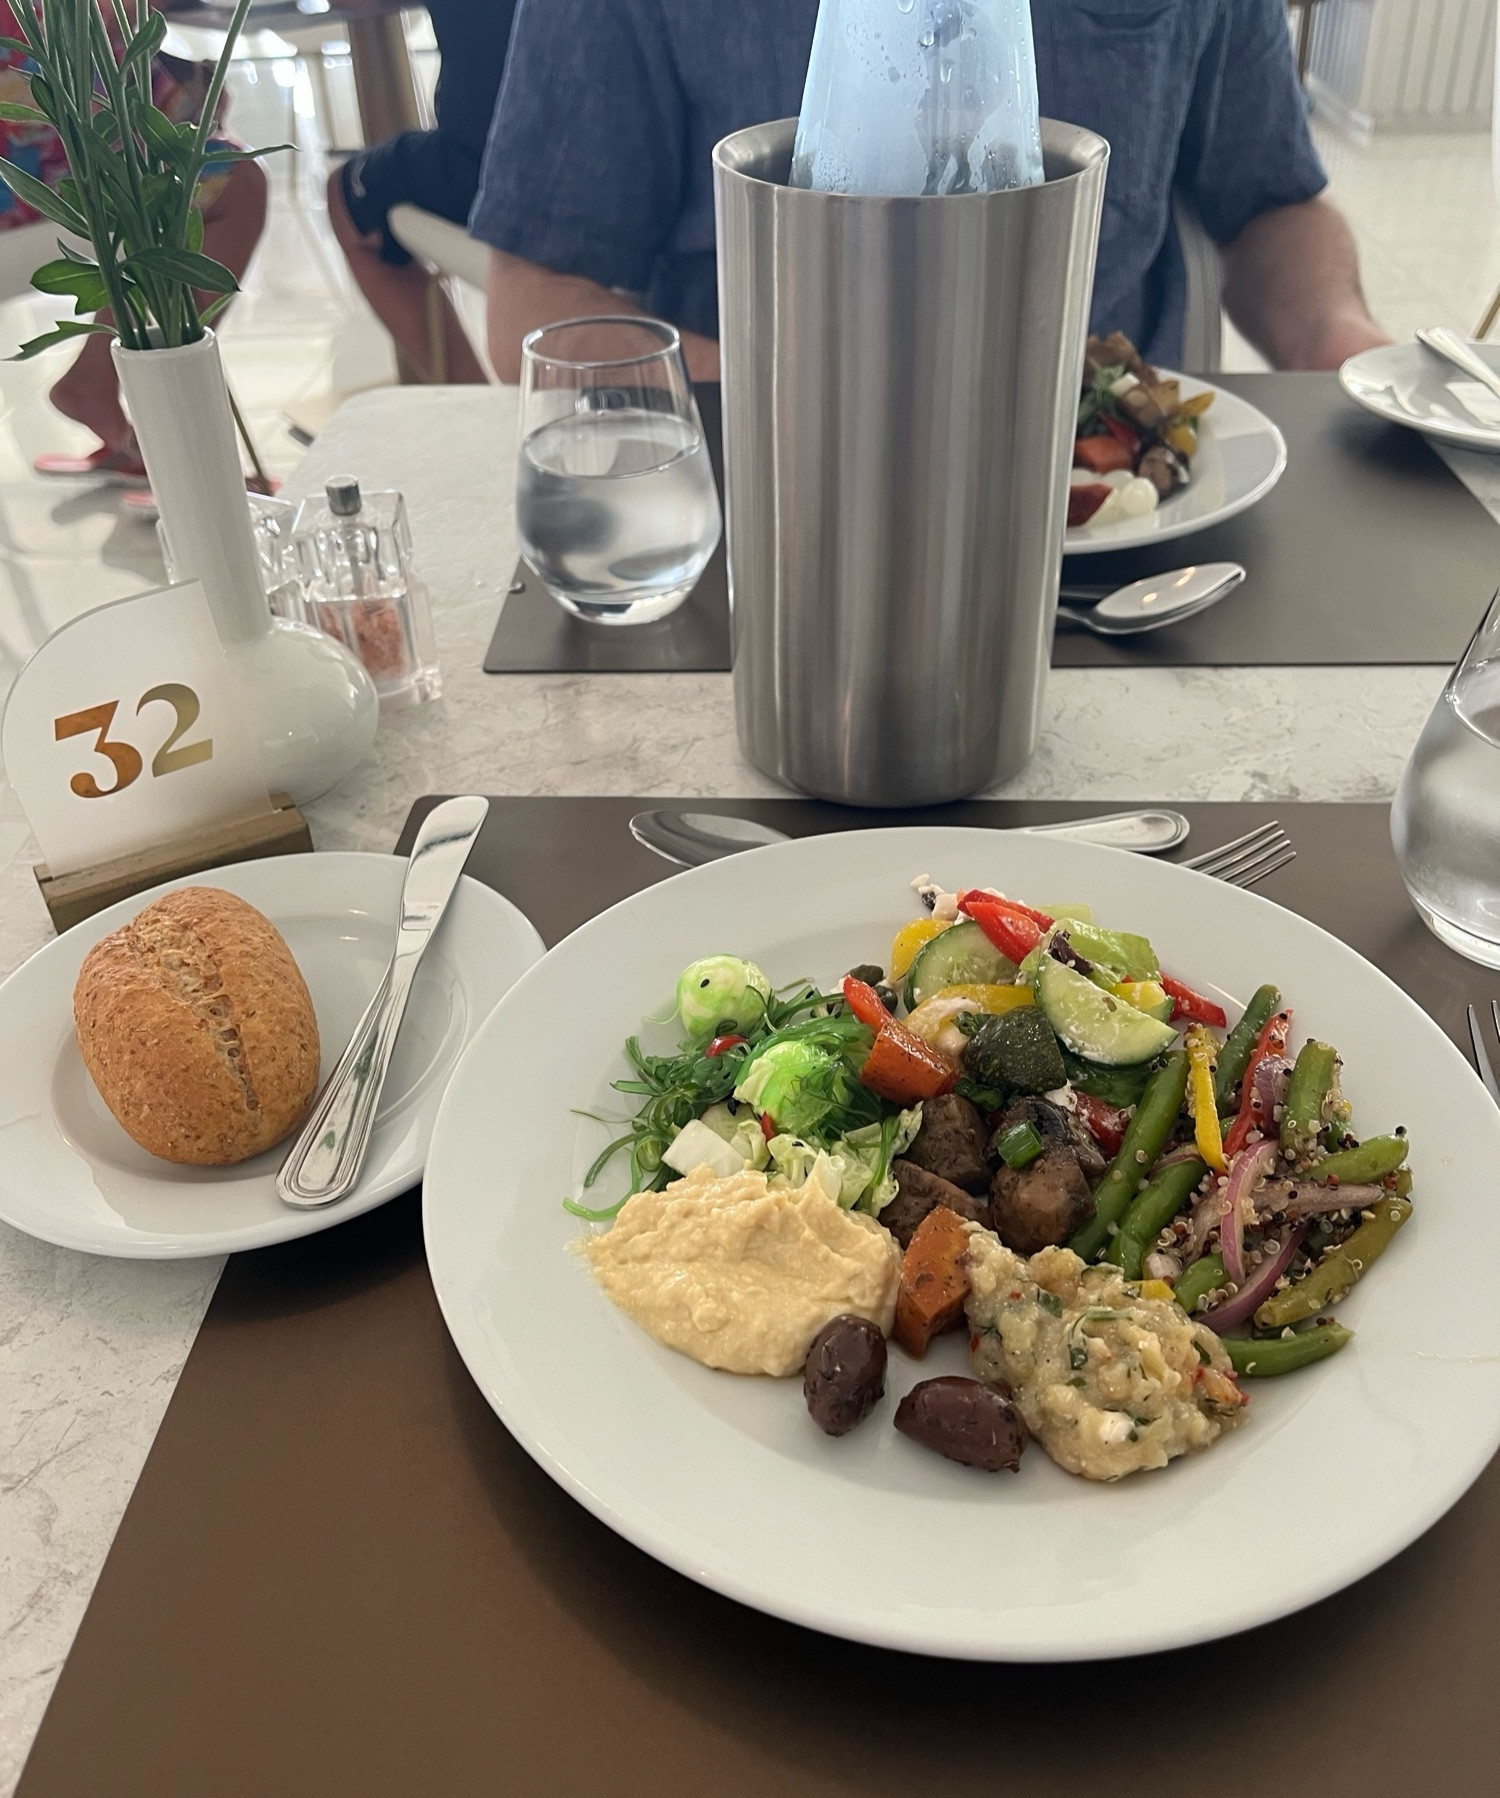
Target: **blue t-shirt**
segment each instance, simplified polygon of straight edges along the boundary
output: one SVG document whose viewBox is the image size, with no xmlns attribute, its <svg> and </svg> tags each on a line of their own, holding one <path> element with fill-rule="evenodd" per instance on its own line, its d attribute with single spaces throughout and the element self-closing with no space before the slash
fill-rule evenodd
<svg viewBox="0 0 1500 1798">
<path fill-rule="evenodd" d="M 475 237 L 511 254 L 632 293 L 647 310 L 698 333 L 718 335 L 711 148 L 733 130 L 799 113 L 818 0 L 521 0 L 470 229 Z M 1188 197 L 1214 240 L 1229 243 L 1258 213 L 1315 196 L 1327 181 L 1308 132 L 1282 0 L 1032 0 L 1041 112 L 1098 132 L 1112 145 L 1091 320 L 1095 330 L 1123 329 L 1149 358 L 1175 364 L 1180 354 L 1186 276 L 1170 214 L 1174 186 Z"/>
</svg>

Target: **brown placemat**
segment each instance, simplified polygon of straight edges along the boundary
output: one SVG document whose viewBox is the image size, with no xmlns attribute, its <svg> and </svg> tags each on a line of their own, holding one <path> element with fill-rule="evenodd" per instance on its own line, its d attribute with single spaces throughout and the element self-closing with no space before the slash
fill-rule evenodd
<svg viewBox="0 0 1500 1798">
<path fill-rule="evenodd" d="M 694 591 L 676 612 L 651 624 L 635 626 L 590 625 L 562 611 L 524 560 L 519 560 L 482 666 L 487 673 L 550 672 L 693 672 L 726 670 L 732 665 L 725 545 L 722 537 Z M 717 488 L 723 495 L 722 415 L 719 385 L 701 384 L 695 390 Z"/>
<path fill-rule="evenodd" d="M 1216 374 L 1213 379 L 1259 407 L 1281 427 L 1288 442 L 1288 471 L 1267 499 L 1224 525 L 1148 549 L 1065 559 L 1062 582 L 1117 585 L 1193 561 L 1235 561 L 1248 569 L 1245 585 L 1222 604 L 1184 623 L 1130 639 L 1105 640 L 1065 626 L 1054 639 L 1053 666 L 1225 666 L 1355 664 L 1450 664 L 1459 658 L 1500 577 L 1500 528 L 1420 435 L 1374 418 L 1350 401 L 1329 374 Z M 587 627 L 564 617 L 523 562 L 516 570 L 521 589 L 507 601 L 484 665 L 487 671 L 727 670 L 731 662 L 726 570 L 721 546 L 674 630 L 672 619 L 635 633 Z M 699 388 L 705 419 L 719 417 L 717 388 Z M 718 458 L 717 422 L 708 432 Z"/>
<path fill-rule="evenodd" d="M 231 1260 L 132 1498 L 20 1782 L 19 1798 L 459 1798 L 497 1793 L 595 1798 L 911 1798 L 921 1793 L 1067 1798 L 1085 1786 L 1146 1798 L 1189 1785 L 1231 1798 L 1370 1798 L 1435 1789 L 1484 1791 L 1493 1775 L 1492 1668 L 1500 1652 L 1500 1474 L 1495 1467 L 1415 1546 L 1350 1589 L 1296 1616 L 1211 1646 L 1120 1662 L 1054 1666 L 956 1664 L 855 1646 L 765 1617 L 691 1584 L 616 1537 L 552 1484 L 494 1418 L 448 1342 L 422 1261 L 418 1202 L 413 1195 L 332 1232 Z M 1263 890 L 1340 934 L 1390 973 L 1458 1036 L 1464 1000 L 1500 992 L 1500 978 L 1464 964 L 1429 937 L 1407 907 L 1389 852 L 1383 806 L 1284 806 L 1277 809 L 1301 854 Z M 496 799 L 470 868 L 526 908 L 550 943 L 602 906 L 670 872 L 625 829 L 645 799 Z M 1294 1484 L 1259 1540 L 1228 1546 L 1206 1526 L 1161 1579 L 1208 1582 L 1222 1553 L 1274 1554 L 1278 1529 L 1338 1530 L 1338 1518 L 1307 1514 Z M 749 813 L 795 833 L 887 820 L 791 799 L 693 807 Z M 1104 807 L 974 802 L 917 817 L 995 825 L 1044 821 Z M 1267 806 L 1189 805 L 1196 851 L 1271 817 Z"/>
</svg>

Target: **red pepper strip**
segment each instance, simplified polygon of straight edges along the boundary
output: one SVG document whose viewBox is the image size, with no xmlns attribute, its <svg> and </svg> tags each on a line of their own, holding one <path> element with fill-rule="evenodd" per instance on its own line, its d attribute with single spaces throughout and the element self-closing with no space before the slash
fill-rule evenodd
<svg viewBox="0 0 1500 1798">
<path fill-rule="evenodd" d="M 1240 1109 L 1225 1138 L 1224 1149 L 1226 1159 L 1231 1159 L 1245 1144 L 1251 1128 L 1263 1127 L 1266 1121 L 1256 1117 L 1254 1077 L 1257 1068 L 1267 1057 L 1284 1055 L 1290 1034 L 1291 1010 L 1282 1010 L 1269 1018 L 1260 1033 L 1253 1048 L 1243 1077 Z"/>
<path fill-rule="evenodd" d="M 1182 983 L 1163 973 L 1156 976 L 1164 990 L 1174 1001 L 1172 1022 L 1185 1019 L 1223 1029 L 1227 1023 L 1226 1014 L 1221 1006 L 1197 993 Z"/>
<path fill-rule="evenodd" d="M 713 1039 L 704 1052 L 705 1056 L 710 1059 L 717 1058 L 733 1048 L 744 1044 L 748 1040 L 741 1035 L 727 1034 Z"/>
<path fill-rule="evenodd" d="M 889 1019 L 881 1027 L 859 1077 L 863 1085 L 883 1098 L 905 1107 L 946 1093 L 957 1081 L 957 1069 L 943 1054 L 895 1019 Z"/>
<path fill-rule="evenodd" d="M 1028 919 L 1044 930 L 1051 927 L 1055 920 L 1050 915 L 1009 898 L 978 889 L 968 889 L 957 894 L 958 909 L 970 912 L 970 902 L 999 910 L 1013 917 Z"/>
<path fill-rule="evenodd" d="M 770 1113 L 762 1113 L 759 1121 L 763 1136 L 767 1142 L 771 1141 L 778 1132 Z"/>
<path fill-rule="evenodd" d="M 1104 411 L 1100 411 L 1096 416 L 1096 420 L 1118 442 L 1133 451 L 1138 450 L 1142 441 L 1140 433 L 1125 422 Z"/>
<path fill-rule="evenodd" d="M 851 1012 L 858 1020 L 877 1032 L 889 1021 L 891 1016 L 873 986 L 850 975 L 845 977 L 842 983 L 843 996 Z"/>
<path fill-rule="evenodd" d="M 981 895 L 975 894 L 961 902 L 968 914 L 992 944 L 1011 960 L 1018 963 L 1040 942 L 1044 930 L 1029 918 L 1012 914 L 995 905 L 981 903 Z"/>
<path fill-rule="evenodd" d="M 1074 1096 L 1075 1114 L 1104 1152 L 1112 1158 L 1118 1153 L 1131 1119 L 1130 1111 L 1111 1106 L 1094 1096 L 1075 1091 Z"/>
</svg>

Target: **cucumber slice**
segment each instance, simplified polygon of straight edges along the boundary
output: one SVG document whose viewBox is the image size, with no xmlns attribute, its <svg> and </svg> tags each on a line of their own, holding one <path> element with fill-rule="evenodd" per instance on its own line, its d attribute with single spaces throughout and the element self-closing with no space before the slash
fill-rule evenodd
<svg viewBox="0 0 1500 1798">
<path fill-rule="evenodd" d="M 973 919 L 963 919 L 922 946 L 912 964 L 906 980 L 905 1001 L 910 1011 L 945 987 L 960 984 L 1014 984 L 1016 965 L 990 942 Z"/>
<path fill-rule="evenodd" d="M 1164 1051 L 1177 1035 L 1176 1030 L 1105 992 L 1077 971 L 1049 956 L 1044 958 L 1038 973 L 1037 1000 L 1041 1010 L 1063 1043 L 1076 1054 L 1106 1066 L 1128 1066 L 1151 1060 Z"/>
</svg>

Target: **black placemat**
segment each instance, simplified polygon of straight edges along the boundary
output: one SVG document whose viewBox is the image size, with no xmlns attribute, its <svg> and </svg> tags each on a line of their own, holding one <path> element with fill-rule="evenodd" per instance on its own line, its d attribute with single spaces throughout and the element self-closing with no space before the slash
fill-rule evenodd
<svg viewBox="0 0 1500 1798">
<path fill-rule="evenodd" d="M 1272 417 L 1288 440 L 1288 469 L 1275 490 L 1259 505 L 1220 526 L 1148 549 L 1064 559 L 1063 582 L 1120 584 L 1193 561 L 1236 561 L 1248 569 L 1245 585 L 1222 604 L 1183 624 L 1129 639 L 1104 640 L 1082 631 L 1060 629 L 1054 642 L 1053 666 L 1230 666 L 1352 664 L 1448 664 L 1457 660 L 1500 578 L 1500 528 L 1419 434 L 1378 420 L 1351 402 L 1329 374 L 1219 374 L 1213 378 Z M 507 600 L 484 664 L 487 672 L 725 670 L 730 666 L 727 578 L 722 546 L 678 619 L 626 632 L 567 620 L 522 562 L 515 577 L 523 589 Z M 721 488 L 718 389 L 698 388 Z"/>
<path fill-rule="evenodd" d="M 865 1648 L 764 1616 L 690 1583 L 613 1534 L 549 1481 L 492 1414 L 447 1339 L 424 1263 L 415 1194 L 324 1234 L 231 1259 L 153 1445 L 22 1775 L 17 1798 L 534 1798 L 1068 1798 L 1097 1786 L 1123 1798 L 1210 1787 L 1221 1798 L 1395 1798 L 1426 1791 L 1482 1793 L 1494 1776 L 1493 1667 L 1500 1652 L 1500 1465 L 1403 1555 L 1315 1608 L 1228 1640 L 1137 1660 L 1071 1665 L 974 1665 Z M 1464 998 L 1500 992 L 1500 977 L 1469 966 L 1428 936 L 1408 907 L 1390 852 L 1384 806 L 1187 805 L 1197 851 L 1280 814 L 1302 853 L 1262 890 L 1337 932 L 1384 968 L 1456 1035 Z M 496 799 L 468 867 L 526 909 L 550 944 L 606 905 L 672 871 L 628 836 L 631 812 L 671 799 Z M 1337 1532 L 1340 1520 L 1312 1511 L 1294 1481 L 1256 1543 L 1224 1545 L 1207 1526 L 1161 1572 L 1163 1598 L 1213 1576 L 1221 1552 L 1274 1554 L 1279 1529 Z M 692 805 L 748 813 L 795 833 L 889 821 L 794 799 Z M 997 826 L 1049 821 L 1111 806 L 971 802 L 914 818 Z M 1006 1554 L 1004 1506 L 997 1508 L 993 1553 Z"/>
<path fill-rule="evenodd" d="M 694 672 L 727 670 L 732 663 L 724 540 L 723 536 L 689 599 L 671 616 L 643 626 L 616 626 L 586 623 L 563 611 L 524 560 L 519 561 L 482 666 L 487 673 L 583 672 Z M 714 384 L 695 387 L 717 489 L 723 494 L 721 389 Z"/>
</svg>

